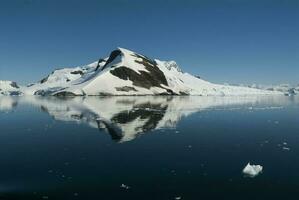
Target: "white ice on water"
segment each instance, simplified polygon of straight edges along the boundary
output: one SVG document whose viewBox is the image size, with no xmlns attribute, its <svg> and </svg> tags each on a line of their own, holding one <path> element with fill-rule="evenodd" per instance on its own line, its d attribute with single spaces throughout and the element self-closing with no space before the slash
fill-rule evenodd
<svg viewBox="0 0 299 200">
<path fill-rule="evenodd" d="M 246 176 L 247 175 L 251 177 L 254 177 L 261 173 L 263 169 L 263 166 L 259 165 L 252 165 L 249 163 L 248 163 L 243 170 L 243 172 Z"/>
</svg>

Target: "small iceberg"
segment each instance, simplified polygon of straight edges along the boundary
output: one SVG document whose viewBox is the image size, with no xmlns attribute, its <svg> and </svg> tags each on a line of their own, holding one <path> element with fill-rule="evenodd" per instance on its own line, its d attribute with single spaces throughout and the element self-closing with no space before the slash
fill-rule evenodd
<svg viewBox="0 0 299 200">
<path fill-rule="evenodd" d="M 284 147 L 281 149 L 288 151 L 291 149 L 288 147 Z"/>
<path fill-rule="evenodd" d="M 253 178 L 254 177 L 258 175 L 258 174 L 262 172 L 263 168 L 261 165 L 252 165 L 249 163 L 248 163 L 243 170 L 243 173 L 248 176 Z"/>
<path fill-rule="evenodd" d="M 126 190 L 130 189 L 130 187 L 124 184 L 120 184 L 122 185 L 119 187 L 126 189 Z"/>
</svg>

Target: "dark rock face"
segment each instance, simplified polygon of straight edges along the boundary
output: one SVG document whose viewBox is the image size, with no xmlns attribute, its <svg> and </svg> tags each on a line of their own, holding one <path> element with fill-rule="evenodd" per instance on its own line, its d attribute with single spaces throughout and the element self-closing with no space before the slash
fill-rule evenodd
<svg viewBox="0 0 299 200">
<path fill-rule="evenodd" d="M 191 95 L 188 93 L 180 91 L 180 93 L 179 91 L 180 95 Z"/>
<path fill-rule="evenodd" d="M 125 66 L 121 66 L 114 69 L 110 71 L 110 73 L 119 78 L 125 80 L 131 80 L 135 86 L 141 87 L 149 89 L 152 87 L 158 87 L 162 88 L 166 90 L 166 93 L 171 93 L 173 92 L 169 90 L 169 91 L 165 89 L 162 85 L 168 86 L 168 84 L 166 78 L 164 74 L 158 67 L 156 62 L 144 56 L 138 55 L 139 54 L 134 54 L 135 57 L 141 59 L 141 61 L 139 60 L 135 60 L 135 62 L 144 65 L 145 69 L 149 72 L 143 71 L 139 71 L 139 73 Z"/>
<path fill-rule="evenodd" d="M 53 71 L 48 75 L 48 76 L 39 81 L 41 84 L 47 82 L 50 75 L 54 74 L 55 72 L 55 71 L 60 69 L 57 69 Z"/>
<path fill-rule="evenodd" d="M 11 84 L 10 85 L 14 88 L 19 88 L 19 87 L 16 82 L 11 82 Z"/>
<path fill-rule="evenodd" d="M 174 92 L 171 90 L 172 89 L 164 88 L 166 90 L 166 92 L 162 92 L 162 93 L 160 93 L 159 95 L 177 95 L 177 93 Z M 163 88 L 163 87 L 162 87 Z"/>
<path fill-rule="evenodd" d="M 34 92 L 34 95 L 44 96 L 48 96 L 52 95 L 57 92 L 64 90 L 62 89 L 66 89 L 67 88 L 56 87 L 51 87 L 53 88 L 44 89 L 46 90 L 42 89 L 38 90 Z"/>
<path fill-rule="evenodd" d="M 71 74 L 80 74 L 82 76 L 84 74 L 83 71 L 79 70 L 75 71 L 72 71 Z"/>
<path fill-rule="evenodd" d="M 22 95 L 22 92 L 16 91 L 13 91 L 9 92 L 9 95 L 12 96 L 18 96 Z"/>
<path fill-rule="evenodd" d="M 46 82 L 47 82 L 49 75 L 48 76 L 44 78 L 39 82 L 42 84 Z"/>
<path fill-rule="evenodd" d="M 157 63 L 153 60 L 141 55 L 135 54 L 134 55 L 134 56 L 140 59 L 141 59 L 141 61 L 137 60 L 135 60 L 135 62 L 141 64 L 145 66 L 146 70 L 148 70 L 150 76 L 149 77 L 154 79 L 154 82 L 157 82 L 160 85 L 154 84 L 156 85 L 153 85 L 158 87 L 162 84 L 166 86 L 168 86 L 168 84 L 166 78 L 164 74 L 159 68 L 157 65 Z"/>
<path fill-rule="evenodd" d="M 107 61 L 104 59 L 99 59 L 98 64 L 97 62 L 97 66 L 95 70 L 96 72 L 100 66 L 101 65 L 99 64 Z"/>
<path fill-rule="evenodd" d="M 30 87 L 36 84 L 33 83 L 31 83 L 26 86 L 28 87 Z"/>
<path fill-rule="evenodd" d="M 101 92 L 97 95 L 100 96 L 113 96 L 113 94 L 105 92 Z"/>
<path fill-rule="evenodd" d="M 79 96 L 71 92 L 63 91 L 62 92 L 58 92 L 53 95 L 53 96 L 60 97 L 72 97 Z"/>
<path fill-rule="evenodd" d="M 52 94 L 50 92 L 48 93 L 47 91 L 43 90 L 38 90 L 34 92 L 34 95 L 44 96 Z"/>
<path fill-rule="evenodd" d="M 113 61 L 117 56 L 121 55 L 122 52 L 119 50 L 116 50 L 112 51 L 107 61 L 103 67 L 103 69 L 105 69 L 107 65 Z"/>
<path fill-rule="evenodd" d="M 139 74 L 133 70 L 124 66 L 120 66 L 122 67 L 119 67 L 110 71 L 110 73 L 119 78 L 125 80 L 131 80 L 135 86 L 143 87 L 148 89 L 155 86 L 158 87 L 160 87 L 161 82 L 160 81 L 156 79 L 148 73 L 143 71 L 140 71 L 140 74 Z"/>
<path fill-rule="evenodd" d="M 291 95 L 296 95 L 296 93 L 295 88 L 292 88 L 288 90 L 288 93 Z"/>
<path fill-rule="evenodd" d="M 122 87 L 116 87 L 115 89 L 118 91 L 122 91 L 126 92 L 133 91 L 137 91 L 134 87 L 126 86 Z"/>
</svg>

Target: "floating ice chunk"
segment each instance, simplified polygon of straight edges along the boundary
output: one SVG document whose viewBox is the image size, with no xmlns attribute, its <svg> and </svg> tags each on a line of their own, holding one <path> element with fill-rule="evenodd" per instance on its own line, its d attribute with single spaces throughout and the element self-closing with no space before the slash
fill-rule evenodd
<svg viewBox="0 0 299 200">
<path fill-rule="evenodd" d="M 125 189 L 129 189 L 130 187 L 124 184 L 120 184 L 122 185 L 120 187 Z"/>
<path fill-rule="evenodd" d="M 177 197 L 173 198 L 176 200 L 181 200 L 181 197 L 179 196 Z"/>
<path fill-rule="evenodd" d="M 285 150 L 289 151 L 291 149 L 288 147 L 283 147 L 283 150 Z"/>
<path fill-rule="evenodd" d="M 263 168 L 261 165 L 252 165 L 249 163 L 248 163 L 243 170 L 243 173 L 251 177 L 255 177 L 256 176 L 260 173 L 262 172 Z"/>
</svg>

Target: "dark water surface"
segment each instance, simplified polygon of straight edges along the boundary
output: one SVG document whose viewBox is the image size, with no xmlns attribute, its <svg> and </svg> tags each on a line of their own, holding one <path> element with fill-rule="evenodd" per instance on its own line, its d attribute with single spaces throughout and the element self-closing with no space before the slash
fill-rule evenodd
<svg viewBox="0 0 299 200">
<path fill-rule="evenodd" d="M 299 199 L 299 98 L 293 97 L 133 97 L 82 98 L 64 99 L 31 97 L 0 97 L 0 199 L 136 199 L 250 199 Z M 242 170 L 248 162 L 264 166 L 263 173 L 253 178 L 243 176 Z"/>
</svg>

